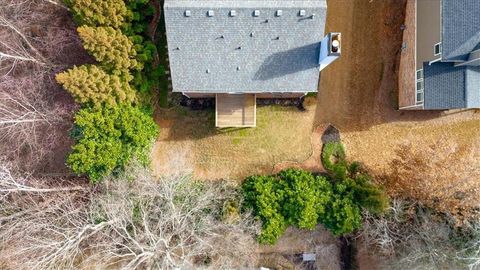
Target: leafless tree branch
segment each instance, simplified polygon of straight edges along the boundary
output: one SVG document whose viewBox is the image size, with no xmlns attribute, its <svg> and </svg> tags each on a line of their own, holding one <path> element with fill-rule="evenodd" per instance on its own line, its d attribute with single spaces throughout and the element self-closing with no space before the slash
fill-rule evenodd
<svg viewBox="0 0 480 270">
<path fill-rule="evenodd" d="M 252 236 L 258 232 L 259 227 L 250 216 L 234 212 L 225 212 L 224 204 L 234 202 L 238 199 L 234 188 L 226 183 L 209 184 L 196 182 L 189 176 L 177 175 L 159 179 L 153 178 L 147 170 L 137 168 L 121 179 L 107 181 L 101 192 L 85 201 L 85 191 L 70 191 L 70 196 L 63 196 L 59 192 L 35 193 L 36 197 L 49 202 L 48 207 L 37 207 L 38 201 L 27 207 L 0 209 L 0 220 L 3 228 L 0 232 L 0 240 L 6 244 L 0 252 L 0 262 L 7 261 L 17 269 L 90 269 L 94 267 L 102 269 L 110 267 L 121 269 L 192 269 L 196 268 L 225 269 L 252 268 L 256 262 L 256 243 Z M 32 192 L 18 192 L 8 195 L 23 198 L 17 201 L 32 202 Z M 26 255 L 30 260 L 20 260 Z M 126 179 L 136 178 L 132 183 Z M 29 195 L 29 200 L 22 197 Z"/>
</svg>

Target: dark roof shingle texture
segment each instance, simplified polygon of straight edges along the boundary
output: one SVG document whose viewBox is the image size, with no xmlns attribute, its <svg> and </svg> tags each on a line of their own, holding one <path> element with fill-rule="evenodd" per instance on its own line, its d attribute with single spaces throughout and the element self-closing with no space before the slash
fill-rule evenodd
<svg viewBox="0 0 480 270">
<path fill-rule="evenodd" d="M 467 60 L 469 53 L 480 44 L 480 0 L 442 0 L 442 40 L 443 60 Z"/>
<path fill-rule="evenodd" d="M 173 91 L 194 92 L 295 92 L 317 91 L 319 78 L 318 58 L 319 54 L 319 45 L 324 35 L 326 12 L 326 0 L 282 0 L 278 1 L 242 0 L 213 1 L 209 0 L 167 0 L 164 7 Z M 191 17 L 184 16 L 186 9 L 191 11 Z M 213 10 L 215 15 L 208 17 L 208 10 Z M 259 9 L 260 15 L 255 17 L 253 11 Z M 300 16 L 300 10 L 306 10 L 306 16 Z M 277 10 L 282 10 L 281 16 L 277 16 Z M 232 10 L 236 12 L 235 16 L 229 15 Z"/>
</svg>

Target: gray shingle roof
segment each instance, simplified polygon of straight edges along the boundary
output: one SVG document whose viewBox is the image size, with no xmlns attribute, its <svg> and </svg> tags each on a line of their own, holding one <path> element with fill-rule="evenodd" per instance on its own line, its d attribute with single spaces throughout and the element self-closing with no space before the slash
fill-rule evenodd
<svg viewBox="0 0 480 270">
<path fill-rule="evenodd" d="M 480 107 L 480 67 L 468 66 L 454 67 L 454 63 L 437 62 L 430 65 L 426 62 L 424 65 L 424 109 L 444 109 L 467 108 L 476 108 Z"/>
<path fill-rule="evenodd" d="M 431 65 L 424 63 L 424 109 L 445 109 L 462 108 L 466 106 L 465 97 L 465 67 L 454 67 L 452 63 L 446 63 L 438 62 Z"/>
<path fill-rule="evenodd" d="M 470 52 L 480 44 L 480 0 L 442 0 L 442 56 L 443 60 L 466 60 Z"/>
<path fill-rule="evenodd" d="M 319 71 L 318 59 L 320 42 L 324 35 L 326 12 L 326 0 L 279 0 L 275 1 L 255 0 L 166 0 L 164 8 L 173 91 L 196 92 L 295 92 L 318 91 Z M 300 10 L 305 10 L 306 16 L 300 16 Z M 190 10 L 190 17 L 185 16 L 185 10 Z M 208 16 L 209 9 L 213 11 L 214 16 Z M 255 9 L 259 11 L 259 17 L 254 16 Z M 232 9 L 236 14 L 231 14 Z"/>
<path fill-rule="evenodd" d="M 466 95 L 466 107 L 469 108 L 480 108 L 480 66 L 471 66 L 466 69 L 466 80 L 465 84 L 466 88 L 465 87 Z"/>
</svg>

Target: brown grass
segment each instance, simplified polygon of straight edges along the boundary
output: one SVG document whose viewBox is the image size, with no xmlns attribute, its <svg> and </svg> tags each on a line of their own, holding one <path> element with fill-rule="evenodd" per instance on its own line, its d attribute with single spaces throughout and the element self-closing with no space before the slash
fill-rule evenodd
<svg viewBox="0 0 480 270">
<path fill-rule="evenodd" d="M 153 166 L 155 173 L 159 174 L 169 172 L 169 160 L 173 154 L 179 154 L 185 155 L 196 176 L 200 178 L 211 179 L 229 178 L 240 179 L 251 174 L 270 173 L 276 163 L 289 160 L 294 161 L 301 161 L 307 159 L 311 151 L 310 141 L 315 105 L 307 105 L 307 112 L 300 112 L 297 108 L 270 106 L 257 108 L 257 127 L 242 129 L 214 129 L 214 112 L 202 112 L 192 111 L 182 108 L 175 108 L 170 111 L 163 111 L 161 116 L 157 117 L 157 121 L 161 126 L 161 133 L 159 139 L 154 148 L 153 155 Z"/>
<path fill-rule="evenodd" d="M 287 161 L 302 162 L 308 159 L 313 151 L 310 142 L 312 131 L 318 126 L 332 124 L 340 130 L 349 159 L 363 162 L 378 177 L 392 176 L 395 171 L 394 160 L 414 158 L 415 154 L 400 156 L 399 151 L 407 144 L 412 154 L 433 148 L 429 155 L 442 155 L 442 143 L 455 151 L 451 157 L 439 160 L 435 165 L 446 170 L 474 170 L 462 178 L 454 175 L 447 180 L 437 181 L 440 173 L 430 174 L 426 180 L 435 186 L 435 190 L 444 190 L 461 182 L 462 192 L 474 192 L 479 186 L 478 175 L 480 168 L 468 166 L 480 150 L 480 114 L 472 110 L 444 112 L 428 111 L 397 111 L 398 69 L 402 39 L 402 25 L 406 0 L 330 0 L 326 31 L 342 31 L 342 57 L 322 72 L 320 88 L 316 103 L 309 100 L 306 113 L 292 108 L 264 107 L 258 109 L 258 128 L 252 129 L 216 131 L 213 126 L 213 112 L 204 113 L 176 110 L 162 113 L 157 119 L 163 126 L 159 140 L 155 146 L 153 166 L 157 174 L 168 171 L 168 163 L 173 153 L 183 153 L 189 157 L 195 175 L 200 178 L 213 179 L 222 178 L 241 179 L 246 175 L 260 173 L 271 173 L 275 164 Z M 402 174 L 410 177 L 413 187 L 420 174 L 416 174 L 415 167 Z M 448 201 L 453 193 L 440 191 L 436 199 Z M 398 185 L 388 185 L 391 194 L 399 193 Z M 480 204 L 478 196 L 473 196 L 468 205 Z"/>
</svg>

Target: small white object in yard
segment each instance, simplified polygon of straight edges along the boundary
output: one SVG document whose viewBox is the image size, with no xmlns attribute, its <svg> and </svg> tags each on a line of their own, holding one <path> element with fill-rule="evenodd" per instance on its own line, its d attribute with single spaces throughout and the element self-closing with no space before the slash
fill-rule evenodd
<svg viewBox="0 0 480 270">
<path fill-rule="evenodd" d="M 260 266 L 259 270 L 271 270 L 269 268 L 261 267 Z"/>
<path fill-rule="evenodd" d="M 315 261 L 316 259 L 316 254 L 314 253 L 305 253 L 301 256 L 303 257 L 303 261 L 306 262 L 311 261 Z"/>
</svg>

